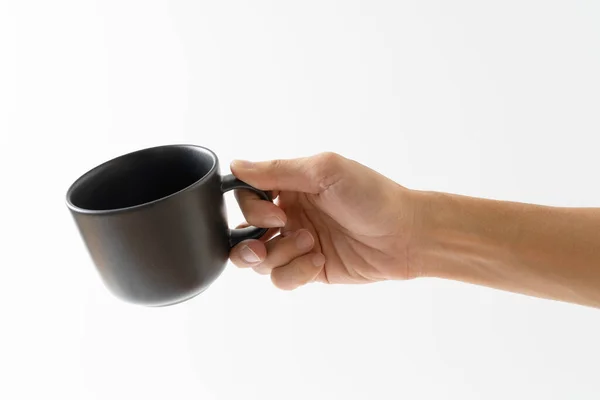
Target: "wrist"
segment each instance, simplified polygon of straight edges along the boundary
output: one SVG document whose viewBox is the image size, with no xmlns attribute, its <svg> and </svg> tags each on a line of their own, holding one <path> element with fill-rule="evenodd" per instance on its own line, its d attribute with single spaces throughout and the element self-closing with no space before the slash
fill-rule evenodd
<svg viewBox="0 0 600 400">
<path fill-rule="evenodd" d="M 431 276 L 431 250 L 436 246 L 433 245 L 437 221 L 434 220 L 434 210 L 444 208 L 438 205 L 442 200 L 438 198 L 440 193 L 413 190 L 402 188 L 397 204 L 402 215 L 399 219 L 400 225 L 398 229 L 400 233 L 396 239 L 396 250 L 405 257 L 406 278 L 411 279 Z"/>
<path fill-rule="evenodd" d="M 434 192 L 411 190 L 410 193 L 412 208 L 414 213 L 412 223 L 410 227 L 410 239 L 407 245 L 407 265 L 409 273 L 409 278 L 432 277 L 432 272 L 431 267 L 432 263 L 431 256 L 433 245 L 435 241 L 434 236 L 436 223 L 433 210 L 441 208 L 435 204 L 441 201 L 437 196 L 439 195 Z"/>
<path fill-rule="evenodd" d="M 472 199 L 467 197 L 437 192 L 414 191 L 412 195 L 415 203 L 415 214 L 409 251 L 409 267 L 414 277 L 429 277 L 459 280 L 465 280 L 466 276 L 472 273 L 469 269 L 482 267 L 498 253 L 493 244 L 493 240 L 489 236 L 485 221 L 480 220 L 485 213 L 486 202 L 479 199 Z"/>
</svg>

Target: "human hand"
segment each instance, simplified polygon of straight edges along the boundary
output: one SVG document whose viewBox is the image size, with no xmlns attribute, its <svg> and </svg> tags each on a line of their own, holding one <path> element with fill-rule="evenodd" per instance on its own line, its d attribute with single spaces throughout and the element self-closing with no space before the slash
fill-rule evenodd
<svg viewBox="0 0 600 400">
<path fill-rule="evenodd" d="M 234 264 L 242 268 L 250 267 L 260 274 L 270 274 L 273 282 L 278 288 L 291 290 L 310 282 L 337 283 L 365 283 L 391 279 L 407 279 L 413 277 L 410 266 L 410 246 L 416 209 L 411 191 L 363 165 L 333 153 L 323 153 L 312 157 L 251 163 L 246 161 L 234 161 L 231 166 L 232 173 L 242 180 L 260 189 L 273 191 L 276 204 L 259 199 L 253 192 L 237 191 L 236 196 L 248 224 L 271 228 L 261 240 L 245 240 L 232 249 L 230 257 Z"/>
</svg>

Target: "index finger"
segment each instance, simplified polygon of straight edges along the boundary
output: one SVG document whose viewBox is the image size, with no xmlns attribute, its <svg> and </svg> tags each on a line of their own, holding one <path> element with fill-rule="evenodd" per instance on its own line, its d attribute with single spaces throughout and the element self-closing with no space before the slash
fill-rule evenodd
<svg viewBox="0 0 600 400">
<path fill-rule="evenodd" d="M 282 159 L 259 162 L 255 162 L 236 160 L 231 163 L 231 171 L 238 178 L 262 190 L 286 190 L 317 194 L 322 192 L 341 179 L 344 171 L 344 164 L 346 159 L 334 153 L 322 153 L 315 156 L 295 159 Z"/>
</svg>

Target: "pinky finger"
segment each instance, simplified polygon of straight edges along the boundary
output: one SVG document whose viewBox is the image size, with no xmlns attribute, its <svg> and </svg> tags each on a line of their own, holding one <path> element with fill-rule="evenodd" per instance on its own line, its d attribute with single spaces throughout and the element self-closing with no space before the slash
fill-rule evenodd
<svg viewBox="0 0 600 400">
<path fill-rule="evenodd" d="M 292 290 L 311 282 L 321 271 L 325 263 L 325 257 L 319 253 L 309 253 L 293 260 L 289 263 L 280 267 L 274 268 L 271 273 L 271 280 L 276 287 L 283 290 Z"/>
</svg>

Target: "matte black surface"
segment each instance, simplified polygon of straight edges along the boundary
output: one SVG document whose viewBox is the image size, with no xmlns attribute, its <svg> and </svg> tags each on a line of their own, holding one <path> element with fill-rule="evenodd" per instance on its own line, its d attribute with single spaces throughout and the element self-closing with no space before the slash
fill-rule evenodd
<svg viewBox="0 0 600 400">
<path fill-rule="evenodd" d="M 67 194 L 67 204 L 101 278 L 112 293 L 125 301 L 146 306 L 164 306 L 184 301 L 204 291 L 222 272 L 226 264 L 230 248 L 244 239 L 261 237 L 268 229 L 252 227 L 230 231 L 227 225 L 223 193 L 235 189 L 247 189 L 256 192 L 265 200 L 271 200 L 270 194 L 254 188 L 230 175 L 222 178 L 218 172 L 218 158 L 209 150 L 198 146 L 184 145 L 169 145 L 142 150 L 119 157 L 103 164 L 86 173 L 71 186 Z"/>
<path fill-rule="evenodd" d="M 222 178 L 221 190 L 224 193 L 231 190 L 238 189 L 245 189 L 253 191 L 265 200 L 270 201 L 272 200 L 272 196 L 271 192 L 266 192 L 259 190 L 244 182 L 236 178 L 232 175 L 228 175 Z M 257 239 L 263 236 L 268 230 L 264 228 L 250 227 L 245 228 L 230 230 L 230 246 L 232 247 L 244 240 L 251 239 Z"/>
</svg>

